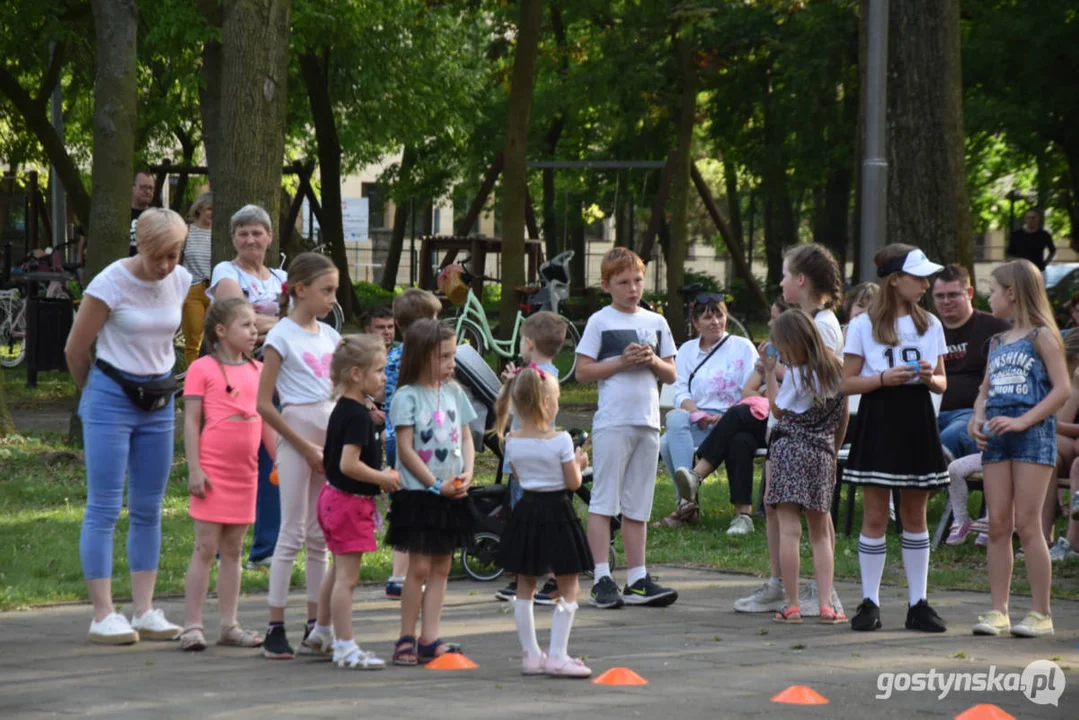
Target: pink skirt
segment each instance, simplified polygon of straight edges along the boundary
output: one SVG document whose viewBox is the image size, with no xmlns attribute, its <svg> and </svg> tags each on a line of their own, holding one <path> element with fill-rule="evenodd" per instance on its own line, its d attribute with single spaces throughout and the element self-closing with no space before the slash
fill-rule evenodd
<svg viewBox="0 0 1079 720">
<path fill-rule="evenodd" d="M 258 481 L 258 447 L 261 442 L 262 426 L 260 421 L 225 420 L 212 428 L 205 428 L 200 437 L 200 464 L 210 483 L 205 498 L 191 497 L 189 514 L 196 520 L 225 524 L 249 524 L 254 522 Z"/>
</svg>

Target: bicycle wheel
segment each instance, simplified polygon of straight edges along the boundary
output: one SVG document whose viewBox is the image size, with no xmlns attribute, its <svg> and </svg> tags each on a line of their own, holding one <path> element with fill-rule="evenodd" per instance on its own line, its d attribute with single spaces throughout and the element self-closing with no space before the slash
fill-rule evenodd
<svg viewBox="0 0 1079 720">
<path fill-rule="evenodd" d="M 470 547 L 463 548 L 461 552 L 461 560 L 466 573 L 472 578 L 479 581 L 492 581 L 501 576 L 504 570 L 497 562 L 497 557 L 500 544 L 500 536 L 489 532 L 479 532 L 474 535 Z"/>
<path fill-rule="evenodd" d="M 13 290 L 8 292 L 6 298 L 0 299 L 0 366 L 12 368 L 18 366 L 25 360 L 26 352 L 26 319 L 24 309 L 24 301 L 20 299 L 17 291 Z"/>
<path fill-rule="evenodd" d="M 727 317 L 727 332 L 733 335 L 744 337 L 752 342 L 753 340 L 752 336 L 742 322 L 732 315 L 728 314 Z"/>
<path fill-rule="evenodd" d="M 182 330 L 178 329 L 174 336 L 174 352 L 175 356 L 174 363 L 173 374 L 177 381 L 181 386 L 187 370 L 186 343 Z"/>
<path fill-rule="evenodd" d="M 481 357 L 485 357 L 486 345 L 482 329 L 470 320 L 466 320 L 462 323 L 460 332 L 457 338 L 457 344 L 469 344 Z"/>
<path fill-rule="evenodd" d="M 567 382 L 574 378 L 577 361 L 576 349 L 580 341 L 580 334 L 576 327 L 568 318 L 561 316 L 567 326 L 567 333 L 562 348 L 556 356 L 554 362 L 559 371 L 559 384 Z"/>
<path fill-rule="evenodd" d="M 333 328 L 335 331 L 340 332 L 344 323 L 344 318 L 343 311 L 339 303 L 335 302 L 330 313 L 318 320 Z"/>
</svg>

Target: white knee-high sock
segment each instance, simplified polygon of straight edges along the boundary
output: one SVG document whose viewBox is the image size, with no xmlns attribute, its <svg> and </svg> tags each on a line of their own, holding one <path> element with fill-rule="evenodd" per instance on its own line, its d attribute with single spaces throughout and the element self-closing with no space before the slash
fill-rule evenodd
<svg viewBox="0 0 1079 720">
<path fill-rule="evenodd" d="M 565 659 L 568 654 L 568 641 L 575 613 L 579 607 L 576 601 L 568 603 L 560 600 L 557 604 L 552 618 L 550 647 L 548 653 L 549 658 L 560 660 Z"/>
<path fill-rule="evenodd" d="M 859 560 L 861 576 L 863 597 L 872 601 L 879 606 L 879 589 L 886 560 L 886 541 L 885 537 L 877 538 L 869 538 L 860 534 L 859 541 Z"/>
<path fill-rule="evenodd" d="M 515 599 L 514 604 L 514 612 L 517 630 L 523 652 L 532 658 L 539 657 L 542 653 L 537 640 L 533 610 L 534 604 L 532 600 Z"/>
<path fill-rule="evenodd" d="M 930 550 L 930 543 L 928 530 L 917 533 L 911 533 L 906 531 L 902 532 L 902 555 L 909 592 L 909 605 L 912 606 L 927 597 L 927 581 Z"/>
</svg>

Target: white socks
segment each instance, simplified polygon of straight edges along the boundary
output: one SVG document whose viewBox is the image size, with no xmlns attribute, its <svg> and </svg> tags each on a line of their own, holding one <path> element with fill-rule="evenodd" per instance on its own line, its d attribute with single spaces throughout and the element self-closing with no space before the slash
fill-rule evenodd
<svg viewBox="0 0 1079 720">
<path fill-rule="evenodd" d="M 886 541 L 885 537 L 877 538 L 869 538 L 860 534 L 859 541 L 859 559 L 863 597 L 870 600 L 879 607 L 879 589 L 886 560 Z"/>
<path fill-rule="evenodd" d="M 602 563 L 596 563 L 594 569 L 593 575 L 594 581 L 594 585 L 598 583 L 603 577 L 611 577 L 610 566 L 608 562 L 604 562 Z"/>
<path fill-rule="evenodd" d="M 928 530 L 918 533 L 902 532 L 902 554 L 909 592 L 909 605 L 913 606 L 927 597 L 927 581 L 930 550 L 930 543 Z"/>
<path fill-rule="evenodd" d="M 543 654 L 537 642 L 533 609 L 534 604 L 532 600 L 514 599 L 514 613 L 519 640 L 523 651 L 531 658 L 537 658 Z"/>
<path fill-rule="evenodd" d="M 575 613 L 579 606 L 577 602 L 567 603 L 559 599 L 552 618 L 550 647 L 548 653 L 548 657 L 554 660 L 565 660 L 568 655 L 568 640 Z"/>
<path fill-rule="evenodd" d="M 333 645 L 334 654 L 343 656 L 348 654 L 354 648 L 358 649 L 358 646 L 354 639 L 350 639 L 346 640 L 334 640 Z"/>
<path fill-rule="evenodd" d="M 643 580 L 647 576 L 646 566 L 638 566 L 640 567 L 630 568 L 627 573 L 627 583 L 630 587 L 639 580 Z"/>
</svg>

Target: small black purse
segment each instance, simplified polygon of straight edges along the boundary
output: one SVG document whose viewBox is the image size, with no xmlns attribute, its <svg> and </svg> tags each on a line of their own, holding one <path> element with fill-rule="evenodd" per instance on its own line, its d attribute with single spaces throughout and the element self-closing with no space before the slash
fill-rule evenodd
<svg viewBox="0 0 1079 720">
<path fill-rule="evenodd" d="M 98 359 L 95 364 L 105 375 L 118 383 L 132 402 L 141 409 L 145 411 L 155 411 L 164 408 L 179 390 L 178 384 L 173 374 L 161 379 L 143 382 L 134 381 L 127 378 L 116 368 L 103 360 Z"/>
</svg>

